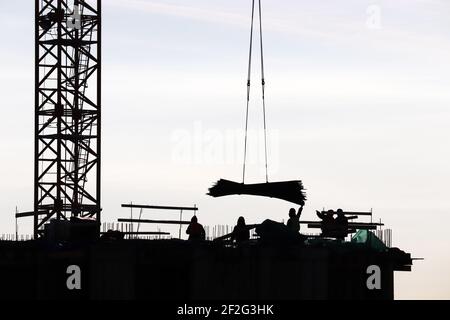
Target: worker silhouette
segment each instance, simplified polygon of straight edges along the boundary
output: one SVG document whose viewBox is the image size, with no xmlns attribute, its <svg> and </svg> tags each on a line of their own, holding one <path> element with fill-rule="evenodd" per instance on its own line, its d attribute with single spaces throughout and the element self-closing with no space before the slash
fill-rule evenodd
<svg viewBox="0 0 450 320">
<path fill-rule="evenodd" d="M 242 217 L 239 217 L 236 225 L 233 230 L 231 238 L 233 242 L 234 241 L 238 244 L 249 240 L 250 238 L 250 233 L 245 221 L 244 217 L 240 216 Z"/>
<path fill-rule="evenodd" d="M 296 214 L 294 207 L 289 210 L 289 218 L 287 222 L 287 226 L 289 230 L 295 233 L 298 233 L 300 230 L 300 218 L 303 208 L 303 204 L 298 210 Z"/>
<path fill-rule="evenodd" d="M 332 210 L 327 210 L 329 211 L 324 212 L 326 211 L 319 212 L 321 211 L 316 211 L 317 216 L 322 220 L 321 223 L 322 236 L 326 237 L 330 237 L 333 235 L 333 231 L 335 228 L 335 224 L 334 211 Z"/>
<path fill-rule="evenodd" d="M 197 241 L 201 241 L 205 240 L 205 231 L 203 227 L 199 222 L 198 224 L 198 220 L 196 216 L 191 217 L 191 222 L 188 227 L 186 231 L 186 232 L 189 236 L 188 240 Z"/>
<path fill-rule="evenodd" d="M 336 238 L 339 239 L 344 240 L 344 239 L 348 234 L 348 219 L 342 209 L 338 209 L 336 212 L 337 216 L 335 220 L 335 226 Z"/>
</svg>

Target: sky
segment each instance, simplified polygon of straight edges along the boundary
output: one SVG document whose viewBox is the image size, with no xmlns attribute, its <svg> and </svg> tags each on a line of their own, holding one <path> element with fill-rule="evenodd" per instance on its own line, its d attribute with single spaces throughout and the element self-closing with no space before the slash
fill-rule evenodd
<svg viewBox="0 0 450 320">
<path fill-rule="evenodd" d="M 270 181 L 301 179 L 306 187 L 308 199 L 303 214 L 305 220 L 315 219 L 315 210 L 325 208 L 365 211 L 373 209 L 374 217 L 393 230 L 393 244 L 423 261 L 415 261 L 412 273 L 395 273 L 395 295 L 396 299 L 450 299 L 450 236 L 450 199 L 448 195 L 450 176 L 450 54 L 450 2 L 446 0 L 343 0 L 339 1 L 263 0 L 263 6 L 268 140 Z M 268 218 L 279 221 L 286 220 L 290 204 L 281 200 L 250 197 L 209 198 L 206 190 L 220 178 L 242 181 L 246 86 L 251 2 L 239 0 L 105 0 L 103 4 L 103 139 L 102 174 L 103 220 L 113 222 L 130 214 L 119 205 L 128 202 L 162 205 L 199 206 L 198 220 L 205 225 L 233 224 L 242 214 L 248 223 L 258 223 Z M 33 206 L 34 36 L 34 7 L 27 1 L 0 1 L 0 84 L 2 123 L 0 127 L 1 164 L 0 169 L 0 233 L 15 233 L 14 210 L 29 211 Z M 253 81 L 249 114 L 249 154 L 246 182 L 264 182 L 264 164 L 259 54 L 255 51 L 252 77 Z M 20 234 L 31 233 L 31 220 L 22 220 L 19 225 Z M 144 212 L 146 216 L 167 218 L 167 214 Z"/>
</svg>

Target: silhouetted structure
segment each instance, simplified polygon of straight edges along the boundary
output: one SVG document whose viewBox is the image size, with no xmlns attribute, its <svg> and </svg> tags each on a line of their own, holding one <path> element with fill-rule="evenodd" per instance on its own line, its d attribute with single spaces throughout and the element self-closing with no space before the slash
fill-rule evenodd
<svg viewBox="0 0 450 320">
<path fill-rule="evenodd" d="M 137 299 L 190 301 L 194 299 L 209 300 L 223 299 L 227 300 L 246 299 L 255 300 L 285 299 L 289 300 L 306 299 L 394 299 L 394 271 L 410 270 L 412 262 L 409 254 L 395 248 L 376 249 L 365 243 L 339 243 L 312 238 L 308 243 L 289 244 L 264 241 L 232 248 L 215 242 L 196 242 L 194 246 L 191 241 L 171 240 L 116 240 L 106 239 L 82 245 L 75 243 L 57 243 L 53 245 L 39 241 L 15 242 L 0 242 L 0 280 L 2 287 L 0 298 L 17 299 L 55 299 L 59 300 L 88 299 Z M 66 285 L 67 269 L 71 264 L 81 267 L 81 290 L 69 290 Z M 381 290 L 370 290 L 367 286 L 367 268 L 371 265 L 378 265 L 381 270 Z"/>
<path fill-rule="evenodd" d="M 298 233 L 292 232 L 285 224 L 268 219 L 256 227 L 256 232 L 260 238 L 261 242 L 270 244 L 274 243 L 282 246 L 282 245 L 286 246 L 294 244 L 298 245 L 302 245 L 306 239 L 306 237 Z"/>
<path fill-rule="evenodd" d="M 35 42 L 35 73 L 36 77 L 35 92 L 35 160 L 34 211 L 28 216 L 34 216 L 34 238 L 42 236 L 44 231 L 44 225 L 53 218 L 61 221 L 66 220 L 73 216 L 94 217 L 99 224 L 101 207 L 100 203 L 101 111 L 101 0 L 35 0 L 36 37 Z"/>
<path fill-rule="evenodd" d="M 393 299 L 393 271 L 410 271 L 412 263 L 410 255 L 396 248 L 388 248 L 367 230 L 374 229 L 381 224 L 347 223 L 345 231 L 361 229 L 350 243 L 323 238 L 333 235 L 330 230 L 335 221 L 331 215 L 319 212 L 322 222 L 298 222 L 301 208 L 288 225 L 270 220 L 257 225 L 246 225 L 242 216 L 233 232 L 213 241 L 153 240 L 125 239 L 125 235 L 168 235 L 164 231 L 139 232 L 140 223 L 175 224 L 190 224 L 186 231 L 190 240 L 205 240 L 205 230 L 194 215 L 190 223 L 181 219 L 183 210 L 196 211 L 198 208 L 150 206 L 140 206 L 140 218 L 118 219 L 131 224 L 131 228 L 125 231 L 109 229 L 100 234 L 100 192 L 101 54 L 101 0 L 35 0 L 36 9 L 35 184 L 34 212 L 18 213 L 16 217 L 34 217 L 34 240 L 20 242 L 0 241 L 0 298 L 17 299 L 150 299 L 154 300 L 197 299 Z M 306 199 L 301 181 L 269 182 L 261 184 L 246 184 L 220 180 L 210 191 L 210 195 L 216 197 L 235 194 L 245 194 L 276 198 L 292 202 L 303 206 Z M 180 210 L 180 220 L 157 220 L 141 219 L 142 209 Z M 381 290 L 371 290 L 366 286 L 367 266 L 376 265 L 381 268 Z M 68 269 L 72 265 L 81 269 L 81 290 L 70 290 L 67 285 Z M 322 228 L 323 237 L 301 235 L 298 231 L 300 223 Z M 248 231 L 256 228 L 258 238 L 248 241 Z M 344 219 L 349 219 L 342 211 L 340 225 L 345 226 Z M 229 238 L 236 240 L 240 246 L 230 245 Z M 266 182 L 268 180 L 266 147 Z M 137 232 L 133 228 L 133 223 L 138 223 Z"/>
<path fill-rule="evenodd" d="M 187 221 L 183 221 L 183 211 L 190 211 L 197 212 L 198 210 L 197 206 L 191 207 L 168 206 L 154 205 L 139 205 L 130 203 L 132 204 L 121 204 L 122 208 L 130 208 L 130 219 L 119 219 L 119 222 L 127 222 L 131 223 L 130 227 L 133 228 L 133 223 L 138 223 L 137 230 L 138 232 L 141 223 L 166 224 L 179 224 L 179 237 L 181 240 L 181 233 L 182 225 L 187 225 L 191 223 Z M 179 211 L 179 221 L 173 220 L 155 220 L 141 219 L 143 211 L 148 209 L 155 210 L 162 210 L 166 211 L 175 212 Z M 133 219 L 133 209 L 140 209 L 139 219 Z"/>
</svg>

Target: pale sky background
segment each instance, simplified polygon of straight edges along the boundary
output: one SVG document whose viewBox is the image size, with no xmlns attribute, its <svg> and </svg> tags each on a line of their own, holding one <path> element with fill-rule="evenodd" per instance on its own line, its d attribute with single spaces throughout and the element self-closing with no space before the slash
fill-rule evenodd
<svg viewBox="0 0 450 320">
<path fill-rule="evenodd" d="M 308 201 L 304 211 L 304 220 L 315 219 L 315 209 L 340 207 L 349 210 L 374 210 L 374 217 L 393 229 L 394 245 L 426 260 L 415 262 L 412 273 L 396 273 L 396 299 L 450 299 L 450 199 L 448 195 L 450 176 L 450 0 L 348 0 L 334 1 L 265 0 L 263 4 L 267 90 L 267 117 L 270 130 L 270 180 L 302 179 L 307 189 Z M 218 178 L 241 180 L 246 80 L 250 9 L 250 0 L 104 0 L 103 23 L 103 220 L 112 222 L 130 213 L 119 206 L 126 202 L 169 205 L 198 205 L 199 219 L 205 225 L 234 224 L 239 215 L 244 215 L 248 223 L 258 223 L 267 218 L 280 221 L 286 218 L 290 204 L 279 200 L 247 197 L 211 198 L 204 194 Z M 0 0 L 0 87 L 2 115 L 0 130 L 1 159 L 0 174 L 0 233 L 13 233 L 15 229 L 13 214 L 16 206 L 22 211 L 31 210 L 33 197 L 34 45 L 34 9 L 31 1 L 8 1 Z M 254 64 L 250 129 L 257 132 L 262 127 L 258 65 Z M 248 170 L 248 182 L 264 181 L 263 161 L 253 161 Z M 31 233 L 31 221 L 25 220 L 20 223 L 20 233 Z M 252 149 L 259 145 L 255 136 L 248 141 Z M 380 26 L 373 15 L 378 9 Z M 158 217 L 159 214 L 145 213 L 146 217 Z"/>
</svg>

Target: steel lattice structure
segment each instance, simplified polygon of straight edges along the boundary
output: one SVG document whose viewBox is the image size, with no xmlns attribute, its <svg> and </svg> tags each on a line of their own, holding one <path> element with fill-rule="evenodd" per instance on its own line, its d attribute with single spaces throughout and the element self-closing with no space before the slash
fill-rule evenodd
<svg viewBox="0 0 450 320">
<path fill-rule="evenodd" d="M 36 29 L 35 52 L 36 57 L 35 112 L 35 172 L 34 195 L 34 228 L 35 238 L 41 235 L 44 225 L 51 219 L 67 220 L 73 216 L 96 218 L 100 223 L 100 207 L 101 108 L 101 0 L 35 0 Z"/>
</svg>

